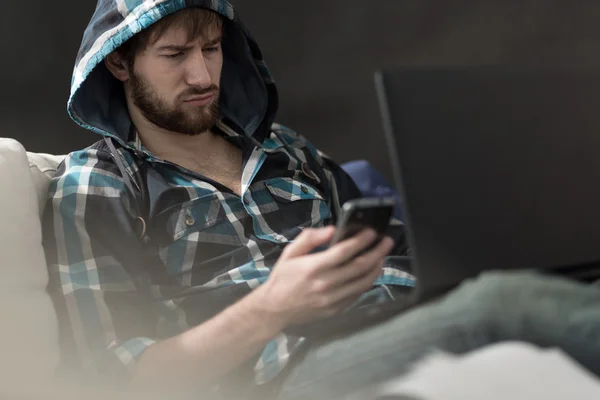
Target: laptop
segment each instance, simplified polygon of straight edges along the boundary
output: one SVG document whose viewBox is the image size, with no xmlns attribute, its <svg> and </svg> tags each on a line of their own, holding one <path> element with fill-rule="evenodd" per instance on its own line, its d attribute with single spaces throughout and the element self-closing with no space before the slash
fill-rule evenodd
<svg viewBox="0 0 600 400">
<path fill-rule="evenodd" d="M 376 73 L 375 82 L 396 187 L 403 200 L 407 236 L 412 252 L 411 268 L 417 279 L 416 288 L 409 299 L 353 311 L 335 318 L 320 328 L 320 333 L 357 329 L 381 321 L 446 293 L 466 279 L 474 277 L 487 270 L 533 269 L 562 274 L 578 279 L 600 278 L 600 70 L 563 67 L 523 68 L 491 66 L 486 67 L 436 68 L 404 68 Z"/>
</svg>

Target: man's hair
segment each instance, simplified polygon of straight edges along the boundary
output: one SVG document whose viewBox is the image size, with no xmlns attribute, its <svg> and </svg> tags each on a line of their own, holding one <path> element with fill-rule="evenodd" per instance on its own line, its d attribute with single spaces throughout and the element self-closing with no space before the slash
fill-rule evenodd
<svg viewBox="0 0 600 400">
<path fill-rule="evenodd" d="M 186 33 L 188 42 L 203 36 L 214 30 L 222 31 L 223 21 L 222 16 L 211 10 L 198 7 L 189 7 L 165 17 L 148 28 L 138 33 L 118 48 L 117 50 L 125 60 L 129 69 L 133 68 L 135 57 L 138 53 L 146 49 L 147 45 L 156 43 L 169 28 L 183 28 Z"/>
</svg>

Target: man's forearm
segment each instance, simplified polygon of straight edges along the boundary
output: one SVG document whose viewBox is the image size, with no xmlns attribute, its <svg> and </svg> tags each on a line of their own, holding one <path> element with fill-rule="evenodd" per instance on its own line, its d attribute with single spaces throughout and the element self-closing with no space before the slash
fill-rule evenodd
<svg viewBox="0 0 600 400">
<path fill-rule="evenodd" d="M 131 388 L 144 390 L 155 387 L 167 389 L 173 387 L 183 391 L 200 389 L 209 386 L 262 350 L 267 343 L 285 328 L 279 319 L 267 311 L 262 305 L 261 287 L 253 292 L 208 321 L 177 336 L 155 344 L 146 350 L 140 359 L 131 382 Z"/>
</svg>

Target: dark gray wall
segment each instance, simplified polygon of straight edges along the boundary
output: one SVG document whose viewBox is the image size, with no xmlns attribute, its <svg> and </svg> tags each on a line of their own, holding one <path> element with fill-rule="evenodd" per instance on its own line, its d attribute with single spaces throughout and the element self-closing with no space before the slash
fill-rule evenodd
<svg viewBox="0 0 600 400">
<path fill-rule="evenodd" d="M 299 131 L 340 162 L 365 157 L 388 176 L 388 159 L 382 136 L 372 79 L 373 72 L 380 67 L 411 64 L 443 65 L 447 64 L 554 63 L 597 64 L 600 59 L 600 9 L 596 0 L 452 0 L 319 0 L 290 1 L 272 0 L 233 1 L 246 23 L 262 46 L 267 60 L 280 88 L 281 104 L 279 121 Z M 83 30 L 95 6 L 95 1 L 73 0 L 61 2 L 41 0 L 24 2 L 4 1 L 0 24 L 2 105 L 0 123 L 0 135 L 19 139 L 29 150 L 61 153 L 96 141 L 96 136 L 76 127 L 67 117 L 65 107 L 73 63 Z"/>
</svg>

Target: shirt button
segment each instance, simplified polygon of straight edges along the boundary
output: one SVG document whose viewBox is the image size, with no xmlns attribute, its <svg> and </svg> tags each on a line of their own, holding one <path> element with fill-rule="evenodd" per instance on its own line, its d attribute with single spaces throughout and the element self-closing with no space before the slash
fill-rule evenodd
<svg viewBox="0 0 600 400">
<path fill-rule="evenodd" d="M 313 175 L 312 171 L 306 162 L 301 165 L 302 172 L 306 175 L 310 177 L 314 176 Z"/>
<path fill-rule="evenodd" d="M 301 191 L 305 194 L 307 194 L 309 190 L 308 189 L 306 186 L 302 185 L 301 187 Z"/>
<path fill-rule="evenodd" d="M 191 216 L 187 216 L 185 220 L 185 224 L 188 226 L 191 226 L 195 224 L 195 219 Z"/>
</svg>

